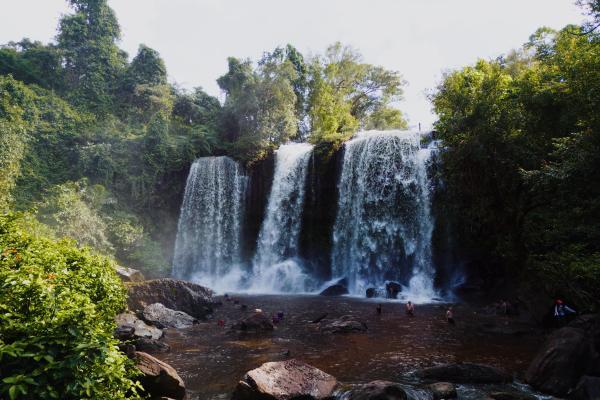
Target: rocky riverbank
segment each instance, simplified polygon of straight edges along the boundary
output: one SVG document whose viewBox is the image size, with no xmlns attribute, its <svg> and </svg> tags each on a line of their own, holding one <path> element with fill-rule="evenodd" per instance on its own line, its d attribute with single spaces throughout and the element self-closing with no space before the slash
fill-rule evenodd
<svg viewBox="0 0 600 400">
<path fill-rule="evenodd" d="M 404 303 L 379 299 L 361 299 L 344 296 L 250 295 L 215 297 L 209 289 L 187 282 L 168 279 L 128 282 L 130 310 L 117 318 L 118 326 L 116 334 L 124 343 L 122 347 L 144 372 L 143 385 L 157 398 L 164 396 L 176 399 L 291 399 L 298 395 L 309 396 L 302 398 L 355 400 L 382 399 L 437 399 L 452 398 L 473 399 L 533 399 L 534 391 L 525 382 L 541 392 L 577 400 L 597 399 L 600 320 L 595 316 L 580 317 L 566 327 L 549 334 L 517 316 L 498 315 L 489 307 L 461 304 L 454 305 L 456 325 L 449 325 L 445 319 L 446 304 L 417 305 L 414 318 L 404 314 Z"/>
</svg>

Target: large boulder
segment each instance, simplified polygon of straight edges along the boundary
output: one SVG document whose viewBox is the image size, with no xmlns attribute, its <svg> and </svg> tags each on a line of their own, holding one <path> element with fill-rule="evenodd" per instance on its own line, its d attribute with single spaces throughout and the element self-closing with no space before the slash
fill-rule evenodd
<svg viewBox="0 0 600 400">
<path fill-rule="evenodd" d="M 506 383 L 512 381 L 512 377 L 504 371 L 488 365 L 471 363 L 456 363 L 452 364 L 447 364 L 423 369 L 417 372 L 417 376 L 426 381 L 442 381 L 456 383 Z"/>
<path fill-rule="evenodd" d="M 145 338 L 139 338 L 134 341 L 136 350 L 146 352 L 154 352 L 152 353 L 161 352 L 170 352 L 170 346 L 162 340 L 158 340 Z"/>
<path fill-rule="evenodd" d="M 331 398 L 337 383 L 336 378 L 316 368 L 295 359 L 285 361 L 265 363 L 258 368 L 247 372 L 243 378 L 238 384 L 232 396 L 232 400 L 318 400 Z"/>
<path fill-rule="evenodd" d="M 212 313 L 215 304 L 212 290 L 190 282 L 180 280 L 164 278 L 140 282 L 134 282 L 128 285 L 128 305 L 130 309 L 135 311 L 142 310 L 147 306 L 156 303 L 160 303 L 173 310 L 182 311 L 190 315 L 195 318 L 204 319 L 208 314 Z"/>
<path fill-rule="evenodd" d="M 320 293 L 321 296 L 341 296 L 349 293 L 347 287 L 343 285 L 339 284 L 335 284 L 328 287 L 322 291 Z"/>
<path fill-rule="evenodd" d="M 131 268 L 121 266 L 117 265 L 115 269 L 116 269 L 117 274 L 123 282 L 137 282 L 144 281 L 145 279 L 144 275 L 138 270 Z"/>
<path fill-rule="evenodd" d="M 457 392 L 455 387 L 452 383 L 446 382 L 439 382 L 428 385 L 433 395 L 433 400 L 440 400 L 453 399 L 457 398 Z"/>
<path fill-rule="evenodd" d="M 377 292 L 376 288 L 371 287 L 366 289 L 366 297 L 368 298 L 372 298 L 377 297 Z"/>
<path fill-rule="evenodd" d="M 364 323 L 355 319 L 355 318 L 349 315 L 348 315 L 323 323 L 320 327 L 320 331 L 324 333 L 333 334 L 360 333 L 367 331 L 367 325 Z"/>
<path fill-rule="evenodd" d="M 571 327 L 564 327 L 554 332 L 547 340 L 527 369 L 525 376 L 526 381 L 537 390 L 557 396 L 565 396 L 570 389 L 574 387 L 585 372 L 589 356 L 592 350 L 590 341 L 586 336 L 585 330 Z"/>
<path fill-rule="evenodd" d="M 133 335 L 133 339 L 142 338 L 157 340 L 163 336 L 163 331 L 156 327 L 148 325 L 134 314 L 130 312 L 126 312 L 117 315 L 115 319 L 117 326 L 117 328 L 115 332 L 116 336 L 122 340 L 127 340 L 131 339 L 131 335 Z M 133 329 L 133 332 L 130 330 Z"/>
<path fill-rule="evenodd" d="M 167 397 L 177 400 L 184 399 L 186 394 L 185 386 L 183 381 L 172 367 L 166 363 L 146 353 L 137 351 L 135 354 L 135 364 L 144 376 L 140 377 L 140 381 L 145 390 L 154 398 Z"/>
<path fill-rule="evenodd" d="M 155 303 L 145 307 L 142 313 L 142 316 L 145 321 L 161 328 L 175 328 L 179 329 L 183 328 L 187 328 L 198 322 L 197 319 L 182 311 L 177 311 L 166 307 L 160 303 Z"/>
<path fill-rule="evenodd" d="M 257 312 L 239 321 L 232 326 L 232 329 L 241 331 L 262 332 L 269 332 L 274 330 L 274 326 L 271 319 L 265 314 L 261 312 Z"/>
<path fill-rule="evenodd" d="M 405 391 L 401 385 L 397 383 L 379 380 L 362 385 L 346 394 L 343 398 L 349 400 L 406 400 L 408 397 Z"/>
<path fill-rule="evenodd" d="M 575 388 L 571 393 L 569 397 L 570 400 L 600 400 L 600 377 L 583 376 L 579 381 Z"/>
</svg>

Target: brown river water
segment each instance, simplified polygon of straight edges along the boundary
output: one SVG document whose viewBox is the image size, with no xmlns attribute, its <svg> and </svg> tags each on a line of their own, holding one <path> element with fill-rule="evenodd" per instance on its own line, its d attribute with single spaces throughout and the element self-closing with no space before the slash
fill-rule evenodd
<svg viewBox="0 0 600 400">
<path fill-rule="evenodd" d="M 541 343 L 542 335 L 513 317 L 498 316 L 479 307 L 460 304 L 454 306 L 456 325 L 451 327 L 445 320 L 445 304 L 416 305 L 415 317 L 406 316 L 402 302 L 344 297 L 326 297 L 311 295 L 235 295 L 235 299 L 248 306 L 247 312 L 221 297 L 222 306 L 217 307 L 211 320 L 180 330 L 170 329 L 165 331 L 165 340 L 171 347 L 171 352 L 153 354 L 172 365 L 184 380 L 191 399 L 228 399 L 235 386 L 246 371 L 256 368 L 266 362 L 297 358 L 334 376 L 341 382 L 351 384 L 380 380 L 396 381 L 418 388 L 420 383 L 410 376 L 415 369 L 451 362 L 476 362 L 500 367 L 513 374 L 518 382 Z M 269 315 L 281 310 L 286 315 L 272 333 L 254 334 L 231 331 L 231 324 L 253 312 L 256 307 Z M 324 334 L 310 321 L 327 312 L 326 320 L 351 314 L 368 325 L 367 333 L 338 335 Z M 459 398 L 470 399 L 483 398 L 485 391 L 500 389 L 527 389 L 517 383 L 504 388 L 459 386 Z M 382 304 L 382 315 L 376 313 L 376 304 Z M 218 325 L 217 320 L 224 320 L 224 326 Z"/>
</svg>

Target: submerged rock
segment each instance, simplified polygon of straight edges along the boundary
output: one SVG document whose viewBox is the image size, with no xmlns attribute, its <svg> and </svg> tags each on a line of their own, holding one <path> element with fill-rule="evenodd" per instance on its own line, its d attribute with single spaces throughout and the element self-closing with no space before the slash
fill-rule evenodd
<svg viewBox="0 0 600 400">
<path fill-rule="evenodd" d="M 321 325 L 320 329 L 322 333 L 334 334 L 357 333 L 363 332 L 367 332 L 367 325 L 363 322 L 356 320 L 353 316 L 347 315 L 334 320 L 328 322 Z"/>
<path fill-rule="evenodd" d="M 236 323 L 232 326 L 232 329 L 243 331 L 261 332 L 270 331 L 274 331 L 274 326 L 271 320 L 268 316 L 261 312 L 257 312 L 248 317 L 241 320 Z"/>
<path fill-rule="evenodd" d="M 371 288 L 373 287 L 366 289 L 366 297 L 368 298 L 372 298 L 377 297 L 377 292 L 376 288 Z"/>
<path fill-rule="evenodd" d="M 600 318 L 596 315 L 585 315 L 576 319 L 566 327 L 557 330 L 550 335 L 529 366 L 525 375 L 526 381 L 537 390 L 557 396 L 564 396 L 576 385 L 582 376 L 586 374 L 595 375 L 599 373 L 600 361 Z"/>
<path fill-rule="evenodd" d="M 141 282 L 134 282 L 128 285 L 128 305 L 131 310 L 142 310 L 150 304 L 159 303 L 170 309 L 184 312 L 195 318 L 204 319 L 208 314 L 212 313 L 213 308 L 216 304 L 213 299 L 213 291 L 200 285 L 185 281 L 165 278 L 152 280 Z"/>
<path fill-rule="evenodd" d="M 438 400 L 453 399 L 457 398 L 457 392 L 455 387 L 452 383 L 446 382 L 439 382 L 428 385 L 433 395 L 433 400 Z"/>
<path fill-rule="evenodd" d="M 512 377 L 504 371 L 488 365 L 471 363 L 455 363 L 453 364 L 447 364 L 424 369 L 417 372 L 417 375 L 422 379 L 428 381 L 445 381 L 455 383 L 506 383 L 512 381 Z"/>
<path fill-rule="evenodd" d="M 137 351 L 135 354 L 135 360 L 136 366 L 143 374 L 140 381 L 145 390 L 154 398 L 159 397 L 167 397 L 177 400 L 184 399 L 186 394 L 185 386 L 183 381 L 172 367 L 166 363 L 146 353 Z"/>
<path fill-rule="evenodd" d="M 132 334 L 135 338 L 145 338 L 157 340 L 163 336 L 163 332 L 161 329 L 148 325 L 134 314 L 130 312 L 126 312 L 117 315 L 115 319 L 117 326 L 115 333 L 120 333 L 121 337 L 117 336 L 122 340 L 127 340 L 131 339 L 130 335 Z M 132 327 L 134 331 L 131 333 Z"/>
<path fill-rule="evenodd" d="M 408 397 L 402 386 L 397 383 L 379 380 L 362 385 L 346 394 L 345 394 L 344 399 L 351 400 L 406 400 Z"/>
<path fill-rule="evenodd" d="M 137 282 L 144 281 L 145 279 L 144 275 L 138 270 L 132 268 L 124 267 L 117 265 L 115 269 L 116 269 L 117 274 L 123 282 Z"/>
<path fill-rule="evenodd" d="M 265 363 L 258 368 L 247 372 L 243 378 L 238 384 L 232 396 L 232 400 L 291 400 L 295 399 L 310 400 L 321 400 L 330 399 L 337 384 L 336 378 L 316 368 L 295 359 L 285 361 Z"/>
<path fill-rule="evenodd" d="M 189 327 L 198 322 L 197 319 L 182 311 L 177 311 L 166 307 L 160 303 L 155 303 L 145 307 L 142 313 L 143 318 L 145 321 L 161 328 L 175 328 L 180 329 Z"/>
</svg>

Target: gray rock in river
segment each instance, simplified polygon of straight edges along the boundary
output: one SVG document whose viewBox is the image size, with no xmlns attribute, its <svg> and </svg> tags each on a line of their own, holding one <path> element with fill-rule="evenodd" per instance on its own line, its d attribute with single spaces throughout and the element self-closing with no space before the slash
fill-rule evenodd
<svg viewBox="0 0 600 400">
<path fill-rule="evenodd" d="M 295 399 L 310 400 L 323 400 L 331 398 L 337 383 L 336 378 L 316 368 L 295 359 L 285 361 L 275 362 L 268 362 L 255 369 L 248 372 L 238 384 L 232 396 L 232 400 L 291 400 Z"/>
<path fill-rule="evenodd" d="M 163 332 L 161 329 L 148 325 L 134 314 L 130 312 L 126 312 L 117 315 L 115 319 L 117 326 L 116 332 L 122 335 L 126 332 L 131 332 L 131 328 L 134 328 L 133 334 L 134 338 L 145 338 L 157 340 L 163 336 Z M 123 336 L 122 340 L 128 340 L 129 338 Z"/>
<path fill-rule="evenodd" d="M 269 332 L 274 330 L 274 326 L 270 318 L 265 314 L 261 312 L 256 312 L 248 317 L 241 320 L 236 323 L 232 326 L 232 329 L 241 331 L 262 332 Z"/>
<path fill-rule="evenodd" d="M 136 350 L 146 352 L 170 352 L 170 346 L 166 343 L 161 340 L 150 339 L 146 338 L 139 338 L 134 342 Z"/>
<path fill-rule="evenodd" d="M 426 381 L 445 381 L 455 383 L 506 383 L 512 381 L 512 377 L 504 371 L 488 365 L 471 363 L 456 363 L 452 364 L 447 364 L 424 369 L 417 372 L 417 376 Z"/>
<path fill-rule="evenodd" d="M 428 385 L 433 395 L 433 400 L 440 400 L 453 399 L 457 398 L 457 392 L 455 387 L 452 383 L 446 382 L 439 382 Z"/>
<path fill-rule="evenodd" d="M 343 398 L 349 400 L 405 400 L 408 398 L 407 394 L 401 385 L 397 383 L 386 381 L 378 380 L 363 385 L 359 385 L 347 393 L 345 393 Z"/>
<path fill-rule="evenodd" d="M 213 291 L 200 285 L 185 281 L 165 278 L 127 284 L 128 294 L 128 305 L 130 309 L 135 311 L 142 310 L 147 306 L 154 303 L 160 303 L 171 309 L 184 312 L 198 319 L 203 319 L 213 311 L 213 307 L 217 304 L 213 299 Z"/>
<path fill-rule="evenodd" d="M 166 397 L 178 400 L 184 399 L 186 395 L 186 389 L 183 381 L 177 373 L 175 369 L 168 364 L 146 353 L 137 351 L 135 354 L 135 362 L 136 366 L 143 374 L 140 381 L 145 390 L 154 398 Z"/>
<path fill-rule="evenodd" d="M 367 325 L 363 322 L 359 321 L 352 316 L 347 315 L 321 324 L 320 329 L 321 332 L 329 334 L 337 334 L 356 333 L 367 332 Z"/>
<path fill-rule="evenodd" d="M 323 290 L 320 294 L 322 296 L 341 296 L 349 293 L 347 287 L 343 285 L 339 284 L 335 284 L 331 286 L 330 286 Z"/>
<path fill-rule="evenodd" d="M 198 322 L 197 319 L 182 311 L 177 311 L 166 307 L 160 303 L 155 303 L 145 307 L 142 313 L 142 316 L 145 321 L 161 328 L 176 328 L 178 329 L 187 328 Z"/>
</svg>

